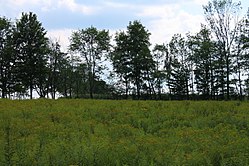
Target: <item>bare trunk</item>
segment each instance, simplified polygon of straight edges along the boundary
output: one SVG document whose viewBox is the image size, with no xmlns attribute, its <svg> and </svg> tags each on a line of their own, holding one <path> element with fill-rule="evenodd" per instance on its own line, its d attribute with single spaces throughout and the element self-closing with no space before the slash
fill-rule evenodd
<svg viewBox="0 0 249 166">
<path fill-rule="evenodd" d="M 227 71 L 226 76 L 227 77 L 226 84 L 227 88 L 226 91 L 227 89 L 226 99 L 229 100 L 230 100 L 230 96 L 229 91 L 230 93 L 229 84 L 230 86 L 229 79 L 229 75 L 230 71 L 229 64 L 229 57 L 230 56 L 226 55 L 226 67 L 227 69 L 226 73 Z"/>
<path fill-rule="evenodd" d="M 129 80 L 125 79 L 126 92 L 125 93 L 125 98 L 128 99 L 128 81 Z"/>
<path fill-rule="evenodd" d="M 30 99 L 34 98 L 33 97 L 33 84 L 31 82 L 30 87 Z"/>
<path fill-rule="evenodd" d="M 93 99 L 93 93 L 94 83 L 92 82 L 94 82 L 93 78 L 94 79 L 92 74 L 90 72 L 89 74 L 89 88 L 90 98 Z"/>
</svg>

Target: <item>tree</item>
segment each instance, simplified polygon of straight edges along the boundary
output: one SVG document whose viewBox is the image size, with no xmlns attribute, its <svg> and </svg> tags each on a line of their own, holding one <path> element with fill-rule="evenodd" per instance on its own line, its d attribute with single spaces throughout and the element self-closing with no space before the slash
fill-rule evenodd
<svg viewBox="0 0 249 166">
<path fill-rule="evenodd" d="M 234 95 L 239 96 L 239 99 L 242 100 L 243 96 L 243 84 L 242 86 L 243 79 L 242 75 L 246 75 L 245 71 L 247 70 L 248 66 L 247 59 L 247 55 L 248 51 L 245 44 L 246 44 L 247 37 L 246 36 L 248 35 L 246 31 L 247 31 L 247 23 L 246 19 L 243 19 L 238 26 L 238 30 L 236 33 L 235 39 L 235 43 L 232 48 L 232 56 L 231 54 L 232 59 L 232 63 L 233 77 L 234 77 L 231 81 L 233 84 L 234 82 L 235 90 Z"/>
<path fill-rule="evenodd" d="M 172 58 L 170 66 L 170 70 L 169 85 L 168 85 L 171 92 L 175 95 L 176 99 L 189 99 L 189 86 L 190 70 L 190 66 L 187 49 L 187 45 L 185 39 L 179 34 L 175 34 L 172 38 L 169 44 L 169 53 Z"/>
<path fill-rule="evenodd" d="M 211 39 L 211 33 L 209 29 L 208 30 L 206 26 L 202 26 L 202 27 L 199 33 L 198 33 L 194 36 L 189 36 L 188 43 L 189 47 L 192 51 L 192 55 L 190 55 L 190 60 L 193 61 L 195 68 L 194 72 L 195 76 L 195 82 L 197 90 L 203 97 L 203 99 L 209 99 L 214 98 L 214 63 L 215 59 L 214 54 L 214 47 L 215 47 L 214 43 Z"/>
<path fill-rule="evenodd" d="M 155 64 L 149 48 L 150 44 L 149 39 L 150 33 L 145 28 L 139 21 L 129 22 L 126 32 L 121 32 L 116 34 L 115 39 L 116 44 L 113 51 L 111 55 L 111 60 L 115 71 L 120 78 L 121 82 L 125 82 L 125 89 L 126 99 L 128 96 L 128 92 L 130 84 L 134 84 L 135 94 L 139 100 L 141 96 L 141 89 L 145 90 L 147 94 L 151 94 L 153 90 L 152 83 L 152 71 L 154 70 Z"/>
<path fill-rule="evenodd" d="M 89 91 L 87 87 L 88 83 L 87 74 L 87 68 L 86 64 L 82 63 L 81 63 L 76 66 L 75 66 L 72 74 L 73 76 L 72 80 L 74 81 L 72 87 L 73 87 L 72 91 L 73 89 L 73 96 L 75 96 L 77 98 L 83 97 L 82 96 L 87 94 L 88 90 Z M 97 87 L 96 83 L 95 81 L 95 86 L 93 87 Z M 93 93 L 97 92 L 93 90 Z"/>
<path fill-rule="evenodd" d="M 30 99 L 34 98 L 33 97 L 33 90 L 37 87 L 38 82 L 43 81 L 44 77 L 42 78 L 41 76 L 46 73 L 46 67 L 47 59 L 46 59 L 48 40 L 45 36 L 46 32 L 41 23 L 37 20 L 37 16 L 31 12 L 29 13 L 22 13 L 21 19 L 16 22 L 16 29 L 14 33 L 14 37 L 16 42 L 16 50 L 18 53 L 18 68 L 20 69 L 19 74 L 23 84 L 25 87 L 29 88 L 30 95 Z M 40 96 L 43 97 L 45 96 Z"/>
<path fill-rule="evenodd" d="M 56 92 L 57 92 L 59 88 L 61 83 L 60 76 L 61 69 L 64 64 L 65 63 L 66 63 L 66 54 L 61 51 L 61 47 L 59 43 L 57 42 L 50 41 L 49 47 L 48 60 L 47 67 L 48 71 L 47 88 L 47 93 L 51 93 L 50 94 L 53 100 L 56 96 Z"/>
<path fill-rule="evenodd" d="M 3 17 L 4 18 L 0 18 L 0 84 L 1 94 L 2 98 L 5 98 L 10 90 L 8 88 L 12 82 L 12 77 L 13 59 L 13 50 L 11 49 L 12 27 L 11 22 L 7 19 Z"/>
<path fill-rule="evenodd" d="M 130 45 L 128 39 L 128 35 L 124 32 L 119 32 L 121 33 L 116 33 L 115 37 L 114 41 L 115 40 L 116 45 L 114 48 L 114 49 L 111 54 L 111 59 L 113 67 L 115 72 L 119 77 L 121 82 L 125 84 L 125 98 L 128 99 L 128 93 L 130 84 L 131 72 L 132 71 L 131 66 L 131 55 L 129 49 L 130 51 Z"/>
<path fill-rule="evenodd" d="M 208 3 L 208 5 L 204 6 L 203 6 L 206 19 L 210 27 L 215 35 L 219 45 L 220 59 L 220 60 L 224 60 L 225 64 L 224 73 L 226 80 L 224 83 L 226 84 L 226 98 L 230 100 L 230 84 L 231 64 L 232 44 L 233 46 L 235 40 L 236 34 L 238 30 L 239 24 L 238 15 L 241 8 L 241 2 L 235 3 L 231 0 L 212 0 L 214 1 Z"/>
<path fill-rule="evenodd" d="M 248 97 L 249 95 L 249 73 L 248 75 L 249 67 L 249 35 L 249 10 L 248 8 L 247 16 L 244 20 L 242 28 L 242 32 L 238 40 L 238 43 L 239 41 L 241 47 L 240 50 L 242 50 L 242 58 L 240 60 L 242 59 L 242 62 L 240 61 L 241 62 L 242 70 L 245 71 L 248 78 L 245 81 L 245 91 Z"/>
<path fill-rule="evenodd" d="M 65 57 L 62 62 L 58 67 L 58 79 L 59 81 L 57 85 L 57 91 L 62 95 L 67 98 L 70 97 L 70 93 L 69 92 L 71 88 L 70 89 L 71 85 L 71 81 L 72 82 L 70 78 L 72 77 L 71 74 L 72 76 L 71 72 L 72 74 L 72 68 L 70 62 L 69 57 Z"/>
<path fill-rule="evenodd" d="M 159 100 L 160 98 L 161 100 L 161 94 L 162 84 L 164 80 L 165 80 L 167 75 L 165 66 L 169 61 L 169 56 L 168 47 L 164 44 L 161 45 L 157 44 L 156 44 L 153 50 L 153 55 L 155 63 L 154 80 L 155 78 L 156 86 Z"/>
<path fill-rule="evenodd" d="M 70 50 L 81 55 L 84 60 L 84 63 L 86 63 L 87 67 L 88 76 L 89 88 L 90 97 L 93 98 L 94 82 L 94 81 L 103 68 L 101 64 L 101 60 L 103 60 L 105 54 L 109 51 L 110 43 L 110 39 L 109 32 L 104 30 L 98 30 L 94 27 L 89 27 L 91 28 L 83 29 L 73 33 L 70 40 L 71 44 L 70 45 Z"/>
<path fill-rule="evenodd" d="M 145 28 L 139 21 L 133 21 L 135 22 L 130 22 L 127 28 L 127 32 L 129 47 L 129 52 L 131 59 L 130 58 L 131 64 L 131 73 L 130 77 L 136 88 L 136 90 L 137 98 L 140 99 L 141 91 L 142 86 L 145 79 L 149 80 L 149 76 L 150 76 L 148 72 L 153 68 L 155 64 L 154 62 L 149 48 L 150 44 L 149 39 L 150 33 Z"/>
</svg>

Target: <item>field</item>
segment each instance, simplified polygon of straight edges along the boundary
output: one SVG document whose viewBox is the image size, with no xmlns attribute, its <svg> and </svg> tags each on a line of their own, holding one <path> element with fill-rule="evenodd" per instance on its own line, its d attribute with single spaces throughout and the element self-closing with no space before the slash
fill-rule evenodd
<svg viewBox="0 0 249 166">
<path fill-rule="evenodd" d="M 87 165 L 142 165 L 241 165 L 249 165 L 249 102 L 244 102 L 232 101 L 228 102 L 218 101 L 127 101 L 89 100 L 45 100 L 47 99 L 15 101 L 1 99 L 0 104 L 0 165 Z"/>
</svg>

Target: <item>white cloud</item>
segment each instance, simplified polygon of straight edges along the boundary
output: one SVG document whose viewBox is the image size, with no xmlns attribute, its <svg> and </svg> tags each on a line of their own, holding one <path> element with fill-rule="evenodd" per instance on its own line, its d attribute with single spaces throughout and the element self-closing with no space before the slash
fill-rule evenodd
<svg viewBox="0 0 249 166">
<path fill-rule="evenodd" d="M 193 0 L 194 3 L 198 5 L 207 5 L 210 0 Z"/>
<path fill-rule="evenodd" d="M 47 35 L 52 41 L 58 41 L 60 43 L 62 51 L 67 53 L 68 49 L 70 43 L 69 39 L 73 31 L 76 31 L 72 29 L 57 29 L 55 30 L 48 30 Z"/>
<path fill-rule="evenodd" d="M 13 10 L 27 9 L 27 8 L 31 9 L 31 8 L 35 9 L 38 8 L 42 10 L 44 12 L 49 11 L 55 9 L 64 9 L 68 10 L 72 12 L 79 12 L 83 14 L 88 15 L 95 13 L 98 9 L 98 7 L 83 5 L 85 4 L 76 3 L 75 0 L 8 0 L 7 4 L 4 4 L 3 2 L 3 5 L 7 6 Z M 0 2 L 0 6 L 2 3 L 2 2 Z"/>
<path fill-rule="evenodd" d="M 201 5 L 205 5 L 210 0 L 192 0 L 186 1 L 182 0 L 172 3 L 167 3 L 167 2 L 156 5 L 137 5 L 133 3 L 126 2 L 122 3 L 117 1 L 102 1 L 102 3 L 97 4 L 91 6 L 85 5 L 83 0 L 83 3 L 79 3 L 74 0 L 7 0 L 7 6 L 13 10 L 13 8 L 19 12 L 19 9 L 34 8 L 35 10 L 40 9 L 44 12 L 49 11 L 55 9 L 64 13 L 72 12 L 73 13 L 80 13 L 86 15 L 101 14 L 105 14 L 105 11 L 110 11 L 114 9 L 122 12 L 131 14 L 136 13 L 134 17 L 146 21 L 141 22 L 148 28 L 151 33 L 151 44 L 159 43 L 168 42 L 175 33 L 180 33 L 184 34 L 188 32 L 197 32 L 200 28 L 200 23 L 205 21 L 201 13 L 198 15 L 191 14 L 187 11 L 185 6 L 194 6 L 192 10 L 195 10 L 197 5 L 201 7 Z M 59 29 L 48 30 L 48 36 L 60 41 L 61 44 L 64 51 L 68 51 L 67 50 L 69 43 L 69 38 L 72 32 L 72 29 L 63 29 L 63 27 Z M 118 29 L 113 29 L 109 32 L 113 35 Z M 63 19 L 63 13 L 59 19 Z M 125 28 L 127 27 L 120 27 L 120 29 Z M 2 3 L 0 0 L 0 7 Z M 112 19 L 110 16 L 110 20 Z"/>
<path fill-rule="evenodd" d="M 79 12 L 86 15 L 90 15 L 96 12 L 98 10 L 97 8 L 99 7 L 92 7 L 85 5 L 81 4 L 77 4 L 74 0 L 61 0 L 58 2 L 58 6 L 64 8 L 64 7 L 68 9 L 73 12 Z"/>
<path fill-rule="evenodd" d="M 115 2 L 106 1 L 102 4 L 104 4 L 103 7 L 116 8 L 114 9 L 121 8 L 127 8 L 125 9 L 130 8 L 134 8 L 134 6 L 130 4 L 125 3 Z"/>
<path fill-rule="evenodd" d="M 11 5 L 16 6 L 22 6 L 27 3 L 29 2 L 28 0 L 10 0 L 8 1 Z M 31 4 L 36 4 L 38 0 L 33 0 L 32 2 L 31 0 L 30 3 Z"/>
<path fill-rule="evenodd" d="M 202 15 L 194 15 L 184 11 L 182 6 L 175 4 L 168 4 L 170 5 L 152 6 L 146 6 L 142 8 L 138 14 L 141 17 L 149 18 L 151 17 L 150 21 L 146 22 L 147 27 L 151 33 L 151 42 L 152 44 L 169 42 L 170 41 L 172 36 L 177 33 L 185 34 L 188 32 L 195 32 L 199 31 L 200 27 L 200 24 L 205 21 Z"/>
<path fill-rule="evenodd" d="M 138 16 L 147 17 L 155 17 L 159 18 L 166 17 L 164 16 L 170 17 L 174 16 L 175 11 L 179 10 L 179 6 L 177 5 L 164 5 L 162 6 L 146 6 L 142 8 L 140 13 L 138 13 Z"/>
<path fill-rule="evenodd" d="M 37 6 L 51 6 L 52 3 L 57 1 L 53 0 L 8 0 L 8 4 L 9 4 L 13 7 L 22 7 L 26 6 L 24 7 Z"/>
<path fill-rule="evenodd" d="M 157 19 L 155 20 L 150 22 L 149 28 L 152 35 L 151 36 L 151 40 L 152 44 L 159 43 L 159 44 L 162 43 L 169 42 L 174 34 L 179 33 L 184 35 L 189 32 L 194 33 L 194 32 L 198 32 L 200 29 L 200 25 L 202 20 L 205 20 L 200 16 L 194 16 L 184 12 L 182 12 L 174 18 L 166 18 L 168 17 Z"/>
</svg>

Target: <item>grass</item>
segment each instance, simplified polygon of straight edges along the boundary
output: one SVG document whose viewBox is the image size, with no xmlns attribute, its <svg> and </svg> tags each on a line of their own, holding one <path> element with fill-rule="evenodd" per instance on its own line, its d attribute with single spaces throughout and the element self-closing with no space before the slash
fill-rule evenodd
<svg viewBox="0 0 249 166">
<path fill-rule="evenodd" d="M 100 100 L 49 100 L 45 99 L 33 100 L 14 101 L 1 99 L 0 104 L 0 165 L 118 165 L 244 165 L 249 165 L 249 103 L 233 101 L 228 102 L 222 101 L 122 101 Z"/>
</svg>

